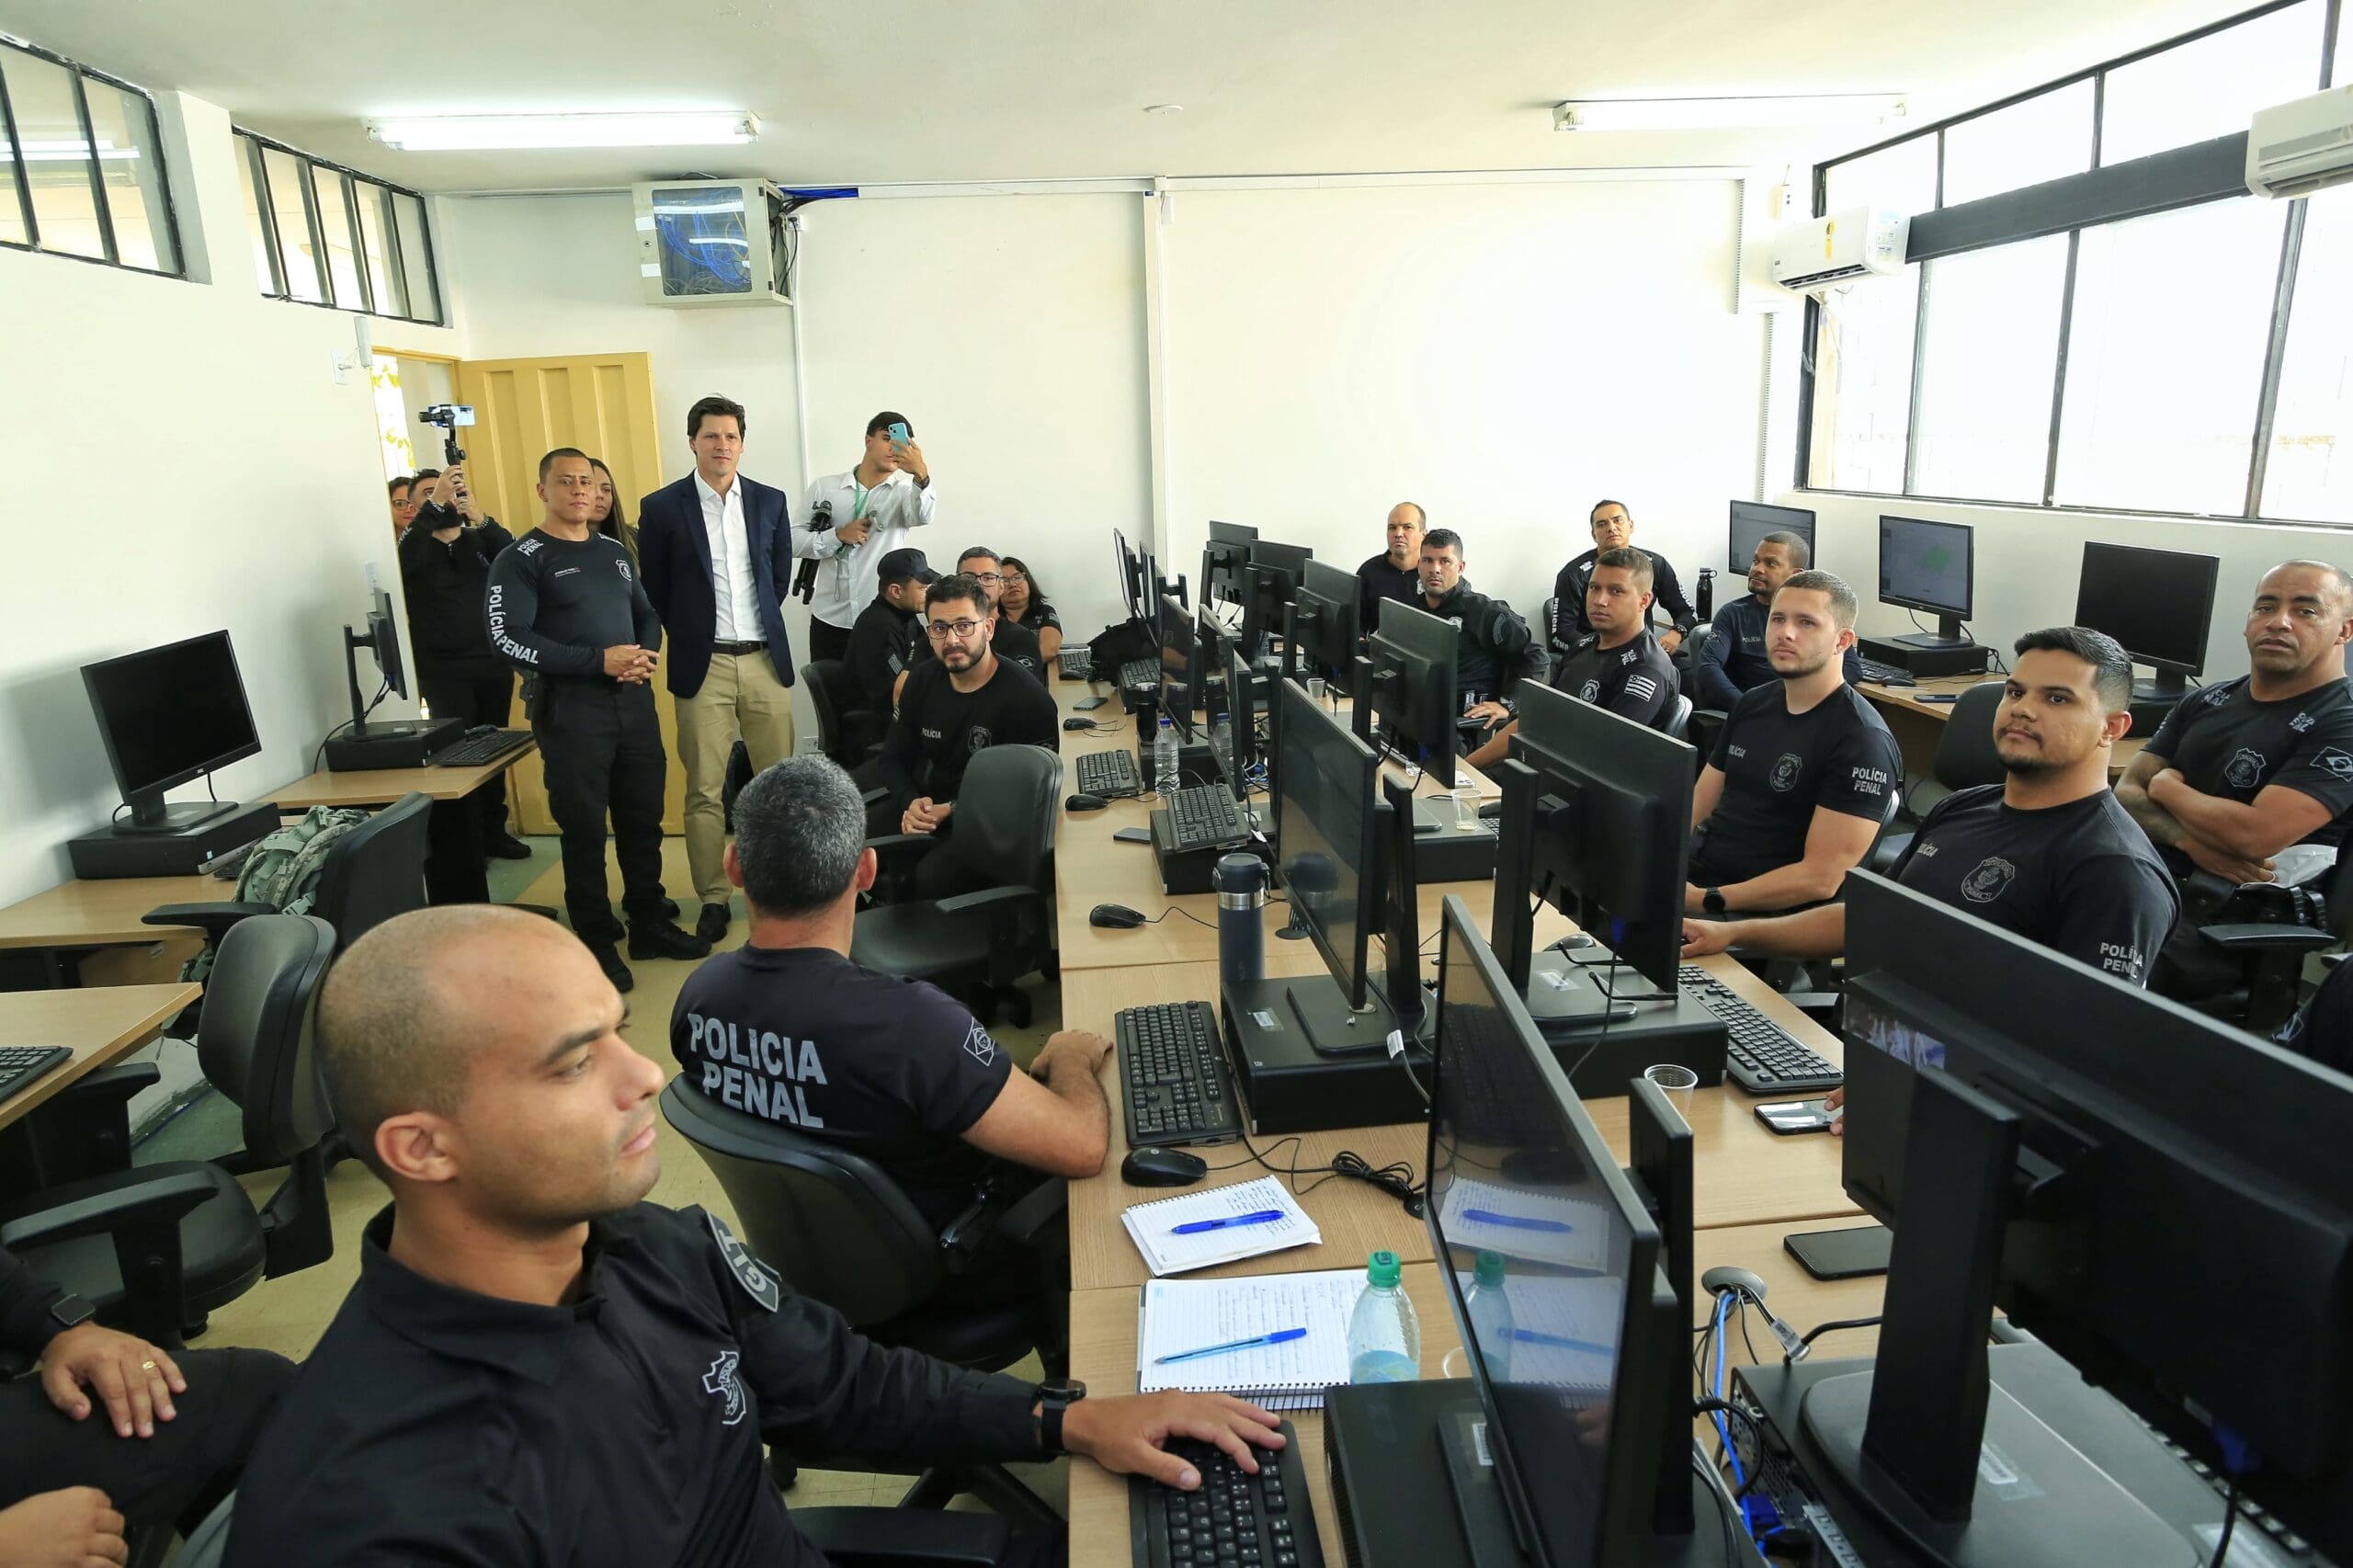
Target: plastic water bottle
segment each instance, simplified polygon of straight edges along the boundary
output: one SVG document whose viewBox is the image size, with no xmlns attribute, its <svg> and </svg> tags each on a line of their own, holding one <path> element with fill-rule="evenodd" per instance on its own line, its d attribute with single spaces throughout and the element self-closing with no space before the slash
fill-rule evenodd
<svg viewBox="0 0 2353 1568">
<path fill-rule="evenodd" d="M 1154 790 L 1164 801 L 1172 797 L 1178 788 L 1178 744 L 1172 720 L 1165 715 L 1159 719 L 1152 752 Z"/>
<path fill-rule="evenodd" d="M 1370 1254 L 1367 1285 L 1352 1311 L 1348 1336 L 1350 1380 L 1355 1384 L 1415 1381 L 1419 1378 L 1420 1336 L 1417 1316 L 1401 1284 L 1403 1267 L 1396 1253 L 1383 1249 Z"/>
<path fill-rule="evenodd" d="M 1222 773 L 1231 780 L 1233 769 L 1233 728 L 1229 715 L 1222 711 L 1213 713 L 1211 730 L 1211 746 L 1218 766 Z"/>
<path fill-rule="evenodd" d="M 1506 1265 L 1502 1254 L 1483 1250 L 1476 1255 L 1473 1281 L 1465 1295 L 1466 1313 L 1490 1380 L 1506 1381 L 1516 1324 L 1505 1289 Z"/>
</svg>

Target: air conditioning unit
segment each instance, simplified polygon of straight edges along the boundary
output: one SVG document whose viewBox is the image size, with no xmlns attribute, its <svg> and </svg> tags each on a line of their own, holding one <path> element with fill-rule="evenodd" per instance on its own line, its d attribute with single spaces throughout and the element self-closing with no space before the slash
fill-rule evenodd
<svg viewBox="0 0 2353 1568">
<path fill-rule="evenodd" d="M 787 199 L 777 187 L 762 179 L 680 180 L 632 186 L 641 287 L 647 303 L 684 308 L 790 303 L 790 278 L 786 223 Z"/>
<path fill-rule="evenodd" d="M 2256 112 L 2248 135 L 2245 158 L 2245 183 L 2252 193 L 2280 199 L 2297 198 L 2353 178 L 2353 85 L 2335 88 Z"/>
<path fill-rule="evenodd" d="M 1784 288 L 1801 293 L 1863 277 L 1899 273 L 1904 264 L 1910 218 L 1893 210 L 1857 209 L 1819 219 L 1802 220 L 1787 226 L 1775 239 L 1771 263 L 1773 279 Z"/>
</svg>

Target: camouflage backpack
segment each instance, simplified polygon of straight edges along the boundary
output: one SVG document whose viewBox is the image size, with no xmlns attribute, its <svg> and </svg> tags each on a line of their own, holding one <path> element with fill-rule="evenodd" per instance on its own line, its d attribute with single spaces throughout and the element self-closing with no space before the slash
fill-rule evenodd
<svg viewBox="0 0 2353 1568">
<path fill-rule="evenodd" d="M 236 902 L 264 904 L 279 913 L 310 914 L 316 897 L 319 876 L 328 854 L 343 836 L 371 819 L 366 809 L 312 807 L 299 821 L 270 833 L 255 843 L 242 864 L 234 895 Z M 214 949 L 210 945 L 186 962 L 179 979 L 203 983 L 214 963 Z"/>
</svg>

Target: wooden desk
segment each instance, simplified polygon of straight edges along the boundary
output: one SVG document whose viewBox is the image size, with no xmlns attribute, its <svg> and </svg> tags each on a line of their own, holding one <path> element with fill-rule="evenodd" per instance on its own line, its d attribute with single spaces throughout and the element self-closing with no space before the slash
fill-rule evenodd
<svg viewBox="0 0 2353 1568">
<path fill-rule="evenodd" d="M 1920 700 L 1925 694 L 1961 694 L 1975 686 L 2001 676 L 1962 676 L 1927 679 L 1911 687 L 1889 687 L 1869 682 L 1859 683 L 1856 688 L 1878 709 L 1899 745 L 1907 777 L 1926 778 L 1933 775 L 1935 752 L 1955 704 Z M 2109 766 L 2111 778 L 2120 777 L 2131 766 L 2148 736 L 2129 736 L 2113 747 Z"/>
<path fill-rule="evenodd" d="M 1072 1298 L 1071 1330 L 1072 1375 L 1104 1394 L 1132 1392 L 1136 1386 L 1138 1291 L 1133 1288 L 1076 1291 Z M 1127 1477 L 1111 1475 L 1090 1461 L 1073 1460 L 1069 1478 L 1070 1562 L 1073 1568 L 1126 1568 L 1131 1562 Z M 1342 1562 L 1345 1554 L 1326 1475 L 1322 1411 L 1284 1412 L 1298 1434 L 1294 1472 L 1306 1486 L 1327 1563 Z M 1404 1270 L 1404 1285 L 1420 1320 L 1424 1379 L 1438 1379 L 1443 1358 L 1461 1342 L 1436 1265 L 1410 1262 Z M 1433 1462 L 1434 1506 L 1445 1506 L 1442 1479 Z"/>
<path fill-rule="evenodd" d="M 438 767 L 338 771 L 322 769 L 269 794 L 267 799 L 285 811 L 302 811 L 318 805 L 335 808 L 387 805 L 412 792 L 423 793 L 438 802 L 460 800 L 488 780 L 496 778 L 536 751 L 536 743 L 528 743 L 493 762 L 471 767 Z"/>
<path fill-rule="evenodd" d="M 223 902 L 233 898 L 235 883 L 201 873 L 188 876 L 71 881 L 0 909 L 0 952 L 18 953 L 17 968 L 40 963 L 39 983 L 53 987 L 83 984 L 83 960 L 99 949 L 136 948 L 174 939 L 201 937 L 194 926 L 142 924 L 143 915 L 164 904 Z"/>
<path fill-rule="evenodd" d="M 74 1051 L 72 1060 L 49 1071 L 0 1103 L 0 1127 L 6 1127 L 30 1112 L 85 1074 L 113 1062 L 153 1039 L 164 1024 L 199 996 L 202 988 L 192 983 L 0 993 L 0 1046 L 68 1046 Z"/>
<path fill-rule="evenodd" d="M 1842 1189 L 1838 1141 L 1826 1136 L 1781 1137 L 1768 1131 L 1754 1115 L 1755 1098 L 1725 1085 L 1692 1096 L 1696 1221 L 1701 1228 L 1821 1220 L 1832 1224 L 1859 1212 Z M 1332 1177 L 1305 1193 L 1300 1201 L 1323 1233 L 1323 1243 L 1199 1271 L 1200 1277 L 1229 1277 L 1358 1266 L 1374 1248 L 1388 1247 L 1410 1262 L 1432 1257 L 1426 1227 L 1386 1193 L 1359 1181 Z M 1127 1187 L 1118 1176 L 1125 1153 L 1123 1096 L 1115 1056 L 1105 1067 L 1111 1114 L 1110 1147 L 1102 1173 L 1070 1184 L 1069 1231 L 1074 1290 L 1140 1285 L 1150 1273 L 1119 1220 L 1123 1209 L 1172 1192 Z M 1064 1026 L 1109 1035 L 1115 1013 L 1128 1006 L 1216 995 L 1214 961 L 1063 974 Z M 1426 1178 L 1427 1126 L 1419 1122 L 1255 1141 L 1260 1153 L 1280 1168 L 1322 1166 L 1342 1149 L 1353 1150 L 1376 1167 L 1399 1160 Z M 1843 1045 L 1737 964 L 1719 956 L 1704 965 L 1796 1039 L 1836 1062 Z M 1198 1149 L 1213 1169 L 1192 1192 L 1267 1176 L 1240 1142 Z M 1597 1130 L 1622 1163 L 1628 1153 L 1628 1101 L 1616 1096 L 1585 1102 Z M 1279 968 L 1270 951 L 1269 972 L 1305 972 L 1290 963 Z"/>
</svg>

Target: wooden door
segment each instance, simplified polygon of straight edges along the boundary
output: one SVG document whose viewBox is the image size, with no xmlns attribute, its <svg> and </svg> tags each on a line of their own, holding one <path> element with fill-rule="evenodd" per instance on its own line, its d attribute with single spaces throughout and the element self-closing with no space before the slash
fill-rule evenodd
<svg viewBox="0 0 2353 1568">
<path fill-rule="evenodd" d="M 472 485 L 485 509 L 519 539 L 544 513 L 536 493 L 538 462 L 547 450 L 570 445 L 600 459 L 612 472 L 623 513 L 633 517 L 639 499 L 664 483 L 648 354 L 620 353 L 542 358 L 460 361 L 455 369 L 459 399 L 475 407 L 477 423 L 464 437 Z M 556 831 L 536 754 L 509 771 L 517 821 L 523 832 L 549 835 Z M 684 782 L 676 744 L 673 703 L 657 677 L 657 710 L 668 761 L 663 822 L 665 833 L 682 833 Z M 519 693 L 515 722 L 521 724 Z"/>
</svg>

